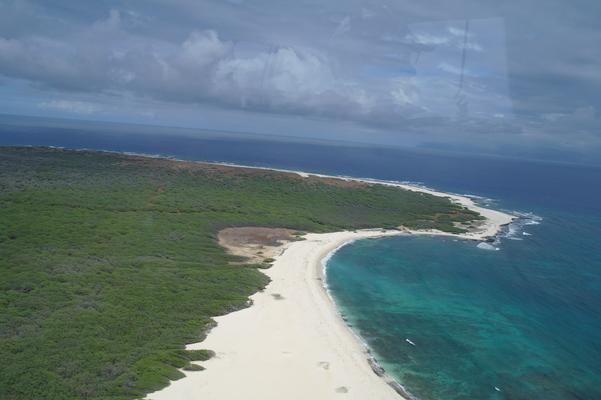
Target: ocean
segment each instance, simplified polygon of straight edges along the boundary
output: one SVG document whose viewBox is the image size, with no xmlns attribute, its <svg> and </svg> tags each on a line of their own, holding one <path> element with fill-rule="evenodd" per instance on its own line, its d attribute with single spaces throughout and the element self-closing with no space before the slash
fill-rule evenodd
<svg viewBox="0 0 601 400">
<path fill-rule="evenodd" d="M 506 229 L 493 246 L 499 250 L 487 250 L 477 247 L 477 243 L 440 237 L 412 236 L 361 240 L 340 248 L 327 263 L 327 285 L 343 316 L 371 350 L 377 361 L 417 399 L 601 399 L 601 168 L 490 157 L 478 157 L 415 149 L 411 150 L 290 139 L 278 141 L 268 137 L 205 132 L 192 135 L 155 133 L 144 134 L 146 127 L 106 125 L 24 123 L 0 119 L 0 145 L 42 145 L 155 154 L 189 160 L 214 161 L 417 183 L 444 191 L 478 196 L 478 203 L 516 213 L 522 217 Z"/>
</svg>

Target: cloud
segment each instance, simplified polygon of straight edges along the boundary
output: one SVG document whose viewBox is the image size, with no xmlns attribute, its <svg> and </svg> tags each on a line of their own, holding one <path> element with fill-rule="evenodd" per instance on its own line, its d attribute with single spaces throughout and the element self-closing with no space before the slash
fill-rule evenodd
<svg viewBox="0 0 601 400">
<path fill-rule="evenodd" d="M 215 31 L 210 30 L 200 32 L 196 31 L 191 33 L 189 37 L 182 43 L 179 55 L 179 60 L 182 66 L 201 69 L 210 65 L 225 57 L 231 50 L 232 44 L 228 42 L 222 42 Z"/>
<path fill-rule="evenodd" d="M 360 14 L 362 19 L 369 19 L 374 17 L 378 14 L 372 10 L 368 8 L 361 8 Z"/>
<path fill-rule="evenodd" d="M 463 70 L 460 65 L 453 65 L 447 62 L 443 62 L 439 64 L 438 64 L 437 68 L 442 71 L 446 72 L 453 75 L 462 75 L 472 77 L 476 77 L 477 75 L 475 72 L 470 69 L 464 67 Z"/>
<path fill-rule="evenodd" d="M 390 93 L 395 104 L 402 107 L 409 106 L 417 105 L 419 101 L 419 93 L 416 82 L 416 78 L 401 78 L 395 80 L 392 86 Z"/>
<path fill-rule="evenodd" d="M 464 37 L 466 33 L 465 29 L 461 29 L 451 26 L 448 28 L 448 32 L 457 37 Z M 468 36 L 470 35 L 468 32 Z"/>
<path fill-rule="evenodd" d="M 333 70 L 327 57 L 310 48 L 279 47 L 257 52 L 245 57 L 235 55 L 233 42 L 222 40 L 215 30 L 192 31 L 180 44 L 139 37 L 122 29 L 121 13 L 112 9 L 107 19 L 97 21 L 80 35 L 81 40 L 69 42 L 32 36 L 18 40 L 0 38 L 0 71 L 6 75 L 29 80 L 52 88 L 84 92 L 99 91 L 106 93 L 126 92 L 144 96 L 148 95 L 161 100 L 221 104 L 219 105 L 266 112 L 345 116 L 352 119 L 358 114 L 365 115 L 372 103 L 370 96 L 358 83 L 338 78 Z M 65 111 L 69 104 L 63 104 Z"/>
<path fill-rule="evenodd" d="M 484 50 L 481 44 L 480 44 L 475 41 L 474 34 L 467 32 L 467 41 L 466 38 L 466 33 L 464 29 L 460 29 L 450 26 L 452 27 L 448 27 L 447 32 L 441 32 L 438 34 L 416 31 L 406 35 L 403 39 L 396 39 L 390 36 L 385 37 L 390 41 L 396 41 L 411 44 L 425 46 L 451 46 L 461 50 L 465 49 L 480 52 Z"/>
<path fill-rule="evenodd" d="M 337 36 L 342 35 L 347 32 L 351 30 L 350 25 L 351 20 L 350 16 L 345 16 L 339 23 L 335 30 L 333 34 L 333 36 Z"/>
<path fill-rule="evenodd" d="M 467 43 L 459 45 L 457 46 L 461 48 L 465 47 L 465 49 L 480 52 L 484 50 L 482 46 L 480 44 L 473 42 L 467 42 Z"/>
<path fill-rule="evenodd" d="M 80 101 L 64 100 L 52 100 L 39 103 L 40 108 L 53 110 L 64 111 L 75 114 L 82 114 L 86 115 L 95 114 L 103 110 L 101 107 L 95 104 L 87 102 Z"/>
<path fill-rule="evenodd" d="M 462 71 L 459 67 L 451 65 L 447 62 L 443 62 L 438 65 L 439 69 L 446 72 L 453 74 L 458 75 L 465 73 L 465 70 Z"/>
<path fill-rule="evenodd" d="M 405 39 L 408 43 L 411 43 L 423 45 L 442 45 L 446 44 L 450 42 L 450 38 L 443 36 L 438 36 L 425 33 L 413 33 L 406 36 Z"/>
</svg>

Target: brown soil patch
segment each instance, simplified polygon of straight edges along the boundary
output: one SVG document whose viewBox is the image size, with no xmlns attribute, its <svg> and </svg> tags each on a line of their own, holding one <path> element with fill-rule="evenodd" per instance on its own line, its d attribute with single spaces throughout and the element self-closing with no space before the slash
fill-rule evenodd
<svg viewBox="0 0 601 400">
<path fill-rule="evenodd" d="M 247 258 L 250 263 L 268 263 L 274 258 L 280 254 L 282 250 L 282 246 L 288 242 L 295 240 L 299 240 L 299 233 L 294 230 L 282 228 L 248 227 L 241 227 L 237 228 L 228 228 L 221 230 L 218 234 L 218 240 L 219 244 L 228 250 L 231 254 Z"/>
<path fill-rule="evenodd" d="M 348 180 L 343 178 L 327 177 L 314 176 L 309 174 L 310 175 L 306 178 L 310 182 L 317 182 L 329 185 L 340 187 L 348 188 L 365 187 L 371 185 L 368 183 L 355 180 Z"/>
<path fill-rule="evenodd" d="M 247 167 L 232 166 L 202 162 L 198 162 L 178 160 L 174 160 L 163 158 L 156 158 L 134 155 L 122 155 L 119 164 L 125 166 L 134 163 L 140 163 L 151 168 L 166 168 L 176 170 L 190 170 L 203 171 L 210 174 L 237 176 L 260 176 L 283 177 L 294 179 L 308 184 L 312 184 L 318 183 L 341 187 L 363 187 L 368 186 L 371 184 L 363 182 L 341 178 L 316 176 L 308 173 L 303 176 L 294 172 L 277 171 L 266 169 Z"/>
</svg>

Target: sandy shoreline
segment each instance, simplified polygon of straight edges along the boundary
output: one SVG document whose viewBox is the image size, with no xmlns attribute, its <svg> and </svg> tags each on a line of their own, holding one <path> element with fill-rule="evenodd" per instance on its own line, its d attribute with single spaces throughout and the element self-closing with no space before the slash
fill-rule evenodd
<svg viewBox="0 0 601 400">
<path fill-rule="evenodd" d="M 254 305 L 248 308 L 215 318 L 217 325 L 203 342 L 188 345 L 189 349 L 212 349 L 217 356 L 201 364 L 207 369 L 200 372 L 184 372 L 186 377 L 147 397 L 154 400 L 248 399 L 336 399 L 342 397 L 346 399 L 400 399 L 400 395 L 389 378 L 377 376 L 370 364 L 368 351 L 343 320 L 324 286 L 323 275 L 323 260 L 342 245 L 359 239 L 410 234 L 402 231 L 363 230 L 306 235 L 303 240 L 288 243 L 282 246 L 282 251 L 271 268 L 264 271 L 272 280 L 265 290 L 250 297 Z"/>
<path fill-rule="evenodd" d="M 440 197 L 447 197 L 452 201 L 480 214 L 486 218 L 478 228 L 462 234 L 451 234 L 444 232 L 435 230 L 425 231 L 408 231 L 415 234 L 431 234 L 448 235 L 470 240 L 486 240 L 495 236 L 503 226 L 507 225 L 515 219 L 515 216 L 499 211 L 479 206 L 469 197 L 461 195 L 437 191 L 415 185 L 405 183 L 388 181 L 383 181 L 366 178 L 338 177 L 334 176 L 315 174 L 309 174 L 315 176 L 340 179 L 377 184 L 396 187 L 411 191 L 425 193 Z M 300 174 L 305 174 L 298 171 L 293 171 Z"/>
<path fill-rule="evenodd" d="M 272 267 L 264 272 L 272 279 L 265 290 L 251 296 L 253 306 L 214 319 L 217 323 L 203 342 L 191 344 L 188 349 L 209 349 L 215 351 L 216 357 L 201 363 L 207 369 L 199 372 L 184 372 L 186 377 L 161 390 L 148 395 L 149 400 L 190 400 L 211 399 L 230 400 L 243 398 L 268 400 L 273 399 L 401 399 L 395 383 L 385 376 L 377 376 L 368 360 L 371 355 L 343 320 L 324 286 L 322 261 L 334 250 L 349 242 L 364 238 L 410 234 L 447 235 L 473 240 L 487 240 L 497 234 L 502 227 L 515 219 L 511 215 L 477 206 L 469 197 L 444 193 L 401 183 L 303 173 L 298 171 L 284 171 L 297 173 L 305 177 L 311 175 L 389 185 L 449 198 L 453 201 L 481 214 L 487 219 L 471 232 L 455 235 L 438 231 L 386 231 L 377 229 L 304 235 L 304 240 L 284 243 Z"/>
<path fill-rule="evenodd" d="M 249 166 L 237 164 L 214 162 L 196 162 L 202 164 L 219 165 L 237 168 L 242 168 L 257 169 L 287 173 L 293 173 L 305 178 L 312 177 L 335 179 L 396 187 L 411 191 L 430 194 L 435 196 L 448 198 L 452 201 L 480 214 L 486 218 L 478 228 L 462 234 L 451 234 L 437 230 L 421 231 L 407 231 L 411 233 L 452 236 L 469 240 L 479 240 L 484 241 L 493 237 L 499 232 L 502 227 L 512 222 L 517 217 L 500 211 L 478 206 L 473 199 L 467 196 L 439 191 L 409 183 L 365 178 L 331 175 L 292 170 L 264 167 Z"/>
<path fill-rule="evenodd" d="M 307 234 L 304 240 L 285 244 L 282 253 L 266 273 L 272 280 L 265 290 L 252 296 L 253 305 L 248 308 L 215 318 L 217 325 L 203 342 L 190 345 L 190 349 L 208 348 L 216 351 L 216 357 L 201 364 L 207 369 L 200 372 L 186 372 L 186 377 L 171 384 L 167 388 L 149 395 L 149 399 L 161 400 L 224 399 L 332 399 L 341 397 L 347 399 L 399 399 L 399 394 L 380 377 L 375 374 L 367 360 L 370 355 L 342 319 L 324 287 L 322 279 L 322 260 L 331 252 L 345 243 L 358 239 L 403 234 L 398 231 L 373 231 L 341 232 L 321 234 Z"/>
</svg>

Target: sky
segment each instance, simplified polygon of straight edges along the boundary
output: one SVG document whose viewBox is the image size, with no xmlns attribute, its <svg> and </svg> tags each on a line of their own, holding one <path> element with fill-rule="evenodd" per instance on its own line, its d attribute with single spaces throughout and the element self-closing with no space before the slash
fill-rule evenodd
<svg viewBox="0 0 601 400">
<path fill-rule="evenodd" d="M 329 0 L 160 0 L 66 1 L 0 0 L 0 113 L 236 131 L 416 147 L 601 164 L 601 2 L 594 0 L 495 0 Z"/>
</svg>

